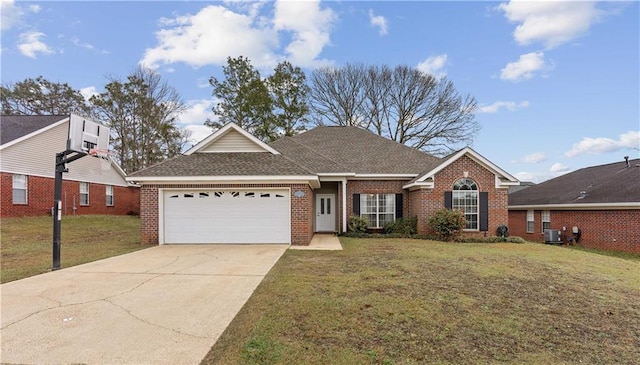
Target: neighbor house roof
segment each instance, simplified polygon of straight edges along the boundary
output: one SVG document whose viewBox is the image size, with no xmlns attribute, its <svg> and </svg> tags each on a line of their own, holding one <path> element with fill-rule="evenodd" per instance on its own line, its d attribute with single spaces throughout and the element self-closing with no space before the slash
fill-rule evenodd
<svg viewBox="0 0 640 365">
<path fill-rule="evenodd" d="M 350 172 L 362 175 L 370 174 L 391 175 L 416 175 L 423 171 L 436 166 L 441 162 L 439 158 L 377 135 L 369 131 L 356 127 L 321 126 L 300 134 L 273 142 L 272 146 L 309 169 L 317 173 L 342 172 Z M 306 147 L 309 151 L 300 148 L 295 143 Z"/>
<path fill-rule="evenodd" d="M 640 159 L 629 160 L 629 168 L 625 161 L 584 168 L 575 171 L 513 193 L 509 195 L 509 209 L 542 208 L 576 208 L 594 206 L 626 206 L 640 208 Z"/>
<path fill-rule="evenodd" d="M 0 146 L 26 136 L 32 133 L 70 117 L 67 115 L 2 115 L 0 118 Z"/>
</svg>

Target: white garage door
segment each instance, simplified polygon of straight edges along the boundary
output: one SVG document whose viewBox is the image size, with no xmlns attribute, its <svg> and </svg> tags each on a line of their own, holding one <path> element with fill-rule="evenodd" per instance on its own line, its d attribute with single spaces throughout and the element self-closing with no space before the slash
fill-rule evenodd
<svg viewBox="0 0 640 365">
<path fill-rule="evenodd" d="M 231 244 L 272 243 L 290 243 L 290 206 L 289 191 L 280 189 L 268 190 L 231 190 L 163 191 L 163 216 L 164 244 L 221 243 Z"/>
</svg>

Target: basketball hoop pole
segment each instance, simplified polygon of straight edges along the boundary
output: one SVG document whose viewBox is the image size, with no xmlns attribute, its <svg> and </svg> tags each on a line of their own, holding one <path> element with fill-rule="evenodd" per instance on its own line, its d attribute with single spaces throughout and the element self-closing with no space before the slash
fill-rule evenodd
<svg viewBox="0 0 640 365">
<path fill-rule="evenodd" d="M 56 154 L 55 174 L 54 191 L 53 223 L 53 263 L 52 270 L 55 271 L 60 269 L 60 247 L 62 204 L 62 187 L 63 173 L 68 172 L 66 164 L 86 156 L 86 154 L 71 150 L 67 150 Z M 69 157 L 68 157 L 71 153 L 77 153 Z"/>
</svg>

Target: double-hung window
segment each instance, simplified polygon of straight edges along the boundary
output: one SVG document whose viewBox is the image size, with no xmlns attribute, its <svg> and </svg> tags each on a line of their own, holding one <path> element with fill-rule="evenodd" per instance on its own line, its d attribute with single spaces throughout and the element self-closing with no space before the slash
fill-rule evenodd
<svg viewBox="0 0 640 365">
<path fill-rule="evenodd" d="M 527 211 L 526 220 L 526 232 L 529 233 L 533 233 L 534 231 L 534 212 L 533 210 L 529 210 Z"/>
<path fill-rule="evenodd" d="M 369 221 L 369 228 L 383 228 L 386 224 L 395 221 L 395 194 L 360 194 L 360 213 L 361 217 L 366 217 Z"/>
<path fill-rule="evenodd" d="M 106 206 L 113 206 L 114 204 L 114 195 L 113 186 L 111 185 L 106 185 L 105 187 L 106 191 L 106 195 L 105 199 L 106 203 Z"/>
<path fill-rule="evenodd" d="M 541 212 L 541 220 L 542 224 L 541 224 L 542 232 L 543 234 L 546 229 L 550 229 L 551 225 L 550 224 L 550 211 L 546 210 Z"/>
<path fill-rule="evenodd" d="M 14 174 L 12 178 L 13 200 L 13 204 L 28 204 L 27 196 L 28 198 L 28 180 L 27 175 Z"/>
<path fill-rule="evenodd" d="M 459 180 L 454 184 L 452 194 L 452 209 L 463 211 L 466 222 L 465 230 L 479 230 L 479 193 L 477 185 L 474 180 L 468 178 L 464 178 Z"/>
<path fill-rule="evenodd" d="M 83 206 L 88 206 L 89 204 L 89 183 L 87 182 L 80 182 L 80 186 L 79 190 L 80 194 L 80 205 Z"/>
</svg>

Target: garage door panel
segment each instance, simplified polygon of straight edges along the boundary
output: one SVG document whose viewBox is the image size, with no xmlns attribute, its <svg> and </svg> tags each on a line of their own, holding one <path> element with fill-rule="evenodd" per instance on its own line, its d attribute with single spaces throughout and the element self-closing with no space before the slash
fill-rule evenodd
<svg viewBox="0 0 640 365">
<path fill-rule="evenodd" d="M 164 200 L 163 222 L 164 230 L 164 243 L 290 243 L 290 202 L 288 190 L 239 190 L 165 191 L 163 196 Z"/>
</svg>

